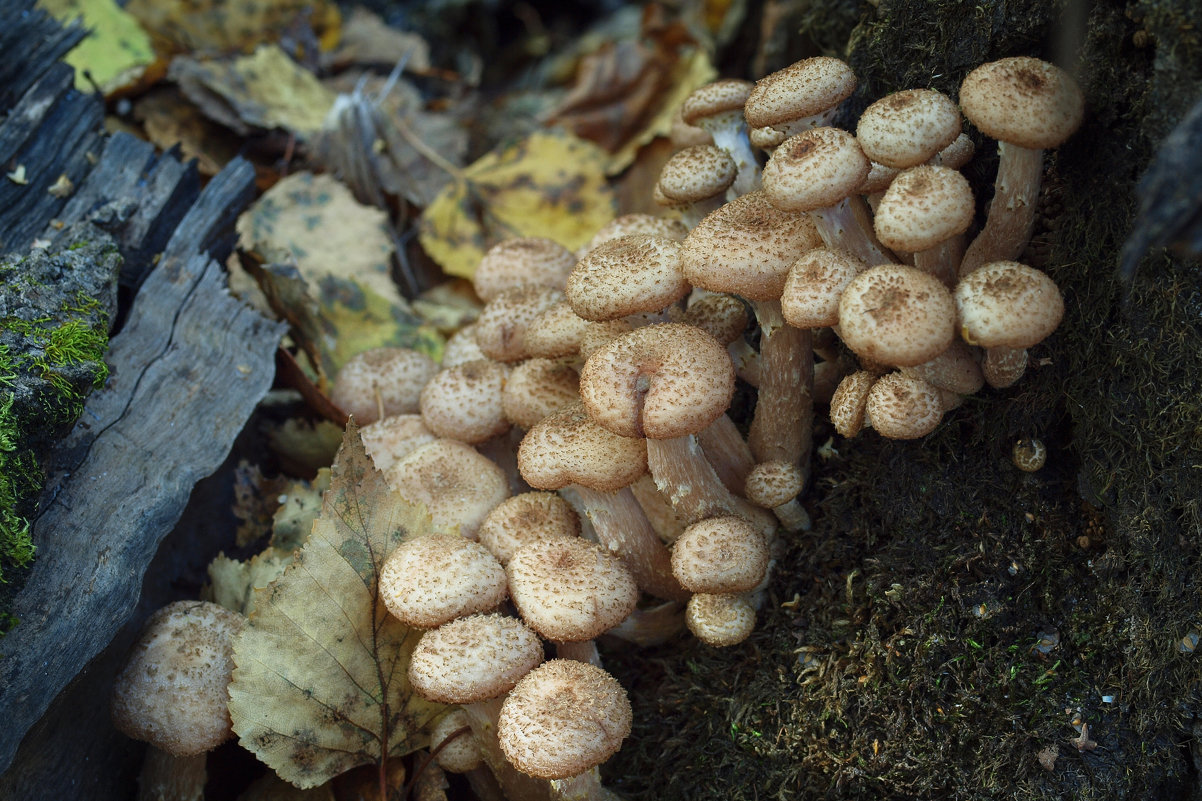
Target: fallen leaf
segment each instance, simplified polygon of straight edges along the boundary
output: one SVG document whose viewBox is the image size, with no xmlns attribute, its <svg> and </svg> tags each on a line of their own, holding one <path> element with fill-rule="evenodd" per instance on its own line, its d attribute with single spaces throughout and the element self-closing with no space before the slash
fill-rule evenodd
<svg viewBox="0 0 1202 801">
<path fill-rule="evenodd" d="M 415 33 L 399 30 L 386 24 L 381 17 L 362 7 L 355 7 L 342 23 L 341 36 L 337 47 L 323 57 L 322 62 L 326 68 L 343 70 L 352 65 L 393 65 L 403 58 L 405 71 L 423 73 L 431 69 L 429 46 L 423 38 Z"/>
<path fill-rule="evenodd" d="M 360 764 L 375 764 L 385 771 L 388 757 L 399 757 L 424 745 L 423 727 L 442 709 L 412 694 L 407 682 L 407 663 L 418 636 L 386 612 L 377 595 L 377 578 L 386 556 L 402 541 L 430 530 L 429 515 L 392 492 L 365 452 L 356 427 L 351 424 L 332 469 L 332 481 L 310 535 L 282 576 L 259 593 L 255 610 L 234 643 L 235 668 L 229 690 L 231 719 L 240 743 L 289 782 L 301 788 L 315 787 Z"/>
<path fill-rule="evenodd" d="M 271 534 L 273 517 L 280 504 L 280 498 L 291 482 L 284 477 L 266 478 L 258 467 L 242 459 L 234 471 L 234 496 L 233 513 L 238 522 L 235 533 L 235 544 L 242 548 Z"/>
<path fill-rule="evenodd" d="M 254 610 L 257 596 L 255 591 L 266 587 L 281 575 L 291 560 L 291 554 L 284 554 L 269 548 L 245 561 L 237 560 L 220 553 L 210 563 L 207 569 L 209 582 L 202 593 L 202 600 L 208 600 L 247 616 Z"/>
<path fill-rule="evenodd" d="M 501 239 L 524 236 L 548 237 L 573 250 L 585 244 L 594 233 L 614 216 L 614 200 L 603 171 L 608 157 L 598 146 L 567 133 L 537 132 L 511 145 L 500 147 L 462 170 L 456 181 L 444 189 L 420 217 L 419 239 L 428 254 L 449 274 L 470 279 L 485 251 Z"/>
<path fill-rule="evenodd" d="M 225 128 L 209 120 L 173 87 L 162 87 L 144 94 L 134 102 L 133 117 L 143 125 L 146 138 L 164 151 L 178 145 L 184 159 L 196 159 L 198 169 L 202 175 L 213 176 L 237 155 L 240 142 Z"/>
<path fill-rule="evenodd" d="M 279 46 L 267 44 L 258 47 L 252 54 L 233 59 L 203 59 L 187 56 L 176 57 L 169 66 L 168 77 L 179 85 L 180 89 L 205 115 L 240 134 L 247 135 L 258 129 L 281 128 L 305 139 L 319 130 L 336 97 L 310 72 L 296 63 Z"/>
<path fill-rule="evenodd" d="M 66 62 L 76 69 L 76 88 L 90 93 L 97 85 L 106 96 L 135 84 L 157 59 L 150 38 L 136 18 L 125 10 L 114 0 L 39 0 L 38 5 L 63 23 L 78 19 L 89 31 L 89 35 L 63 58 Z"/>
<path fill-rule="evenodd" d="M 238 796 L 237 801 L 337 801 L 331 784 L 327 783 L 316 788 L 300 789 L 284 781 L 269 771 L 251 784 Z"/>
<path fill-rule="evenodd" d="M 283 31 L 291 29 L 299 22 L 312 27 L 322 38 L 323 45 L 334 45 L 338 34 L 340 19 L 336 4 L 322 0 L 257 0 L 253 2 L 231 2 L 227 0 L 129 0 L 125 7 L 155 39 L 159 47 L 165 52 L 248 52 L 260 43 L 277 41 Z"/>
</svg>

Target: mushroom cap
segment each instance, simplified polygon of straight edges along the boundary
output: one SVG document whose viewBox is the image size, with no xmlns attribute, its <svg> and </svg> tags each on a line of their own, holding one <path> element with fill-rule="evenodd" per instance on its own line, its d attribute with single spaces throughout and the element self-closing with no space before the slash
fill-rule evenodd
<svg viewBox="0 0 1202 801">
<path fill-rule="evenodd" d="M 727 409 L 733 396 L 735 373 L 731 359 L 724 346 L 699 328 L 685 324 L 665 323 L 635 329 L 613 341 L 590 356 L 581 373 L 581 399 L 590 416 L 602 427 L 621 436 L 666 439 L 692 434 L 705 428 Z"/>
<path fill-rule="evenodd" d="M 502 290 L 487 303 L 476 322 L 476 342 L 486 357 L 501 362 L 511 362 L 523 359 L 529 355 L 525 342 L 525 336 L 528 326 L 542 314 L 565 297 L 560 287 L 552 288 L 535 285 L 526 285 Z"/>
<path fill-rule="evenodd" d="M 554 358 L 570 356 L 579 352 L 581 338 L 588 322 L 576 314 L 567 300 L 563 299 L 541 313 L 528 324 L 525 334 L 525 345 L 528 355 L 533 358 Z"/>
<path fill-rule="evenodd" d="M 362 427 L 360 433 L 365 450 L 379 471 L 385 472 L 418 447 L 438 439 L 426 426 L 420 414 L 403 414 L 383 418 Z"/>
<path fill-rule="evenodd" d="M 634 578 L 621 560 L 594 543 L 578 537 L 529 542 L 518 549 L 506 566 L 511 597 L 526 624 L 548 640 L 574 642 L 592 639 L 625 620 L 636 607 L 639 591 Z"/>
<path fill-rule="evenodd" d="M 361 425 L 373 422 L 381 417 L 379 410 L 382 405 L 384 417 L 418 412 L 419 397 L 422 389 L 438 370 L 438 365 L 426 354 L 408 348 L 380 347 L 361 352 L 347 361 L 339 371 L 331 388 L 330 397 L 334 404 L 351 416 Z"/>
<path fill-rule="evenodd" d="M 975 145 L 971 137 L 962 132 L 949 144 L 936 155 L 937 163 L 953 169 L 960 169 L 970 161 L 975 153 Z"/>
<path fill-rule="evenodd" d="M 1027 348 L 1043 340 L 1058 326 L 1064 312 L 1063 298 L 1054 281 L 1043 272 L 1017 262 L 1000 261 L 987 263 L 963 278 L 955 287 L 955 301 L 962 339 L 969 344 L 989 348 L 998 347 Z"/>
<path fill-rule="evenodd" d="M 751 503 L 764 508 L 774 508 L 795 499 L 804 486 L 804 472 L 795 464 L 779 460 L 770 460 L 756 464 L 749 473 L 745 482 L 745 495 Z"/>
<path fill-rule="evenodd" d="M 965 231 L 971 223 L 975 209 L 971 188 L 966 178 L 957 171 L 948 167 L 921 165 L 904 170 L 892 181 L 879 203 L 874 220 L 874 229 L 881 242 L 891 249 L 913 253 L 933 247 Z"/>
<path fill-rule="evenodd" d="M 473 444 L 483 442 L 506 431 L 510 424 L 504 413 L 501 400 L 503 389 L 510 370 L 507 366 L 489 359 L 481 359 L 442 369 L 428 383 L 421 393 L 421 416 L 428 429 L 437 436 Z"/>
<path fill-rule="evenodd" d="M 833 206 L 860 189 L 870 170 L 870 162 L 853 135 L 843 130 L 831 127 L 820 127 L 807 130 L 790 137 L 776 148 L 762 172 L 763 191 L 771 204 L 786 211 L 801 212 Z"/>
<path fill-rule="evenodd" d="M 567 362 L 540 358 L 531 358 L 513 368 L 503 388 L 501 399 L 503 412 L 511 423 L 527 430 L 544 418 L 566 406 L 579 400 L 579 377 L 575 368 Z"/>
<path fill-rule="evenodd" d="M 727 345 L 743 336 L 749 321 L 746 307 L 743 301 L 733 295 L 707 292 L 692 300 L 682 318 L 684 323 L 698 327 L 710 334 L 722 344 Z"/>
<path fill-rule="evenodd" d="M 457 737 L 444 745 L 443 744 L 453 733 L 469 725 L 468 717 L 462 709 L 457 707 L 452 709 L 436 721 L 430 729 L 430 752 L 437 752 L 436 761 L 443 770 L 452 773 L 466 773 L 479 766 L 483 760 L 479 744 L 472 731 Z"/>
<path fill-rule="evenodd" d="M 681 269 L 686 280 L 694 286 L 712 291 L 736 294 L 754 301 L 772 300 L 780 297 L 789 267 L 798 255 L 823 243 L 812 219 L 807 215 L 783 211 L 772 205 L 762 191 L 753 191 L 725 204 L 702 219 L 686 238 L 681 253 Z"/>
<path fill-rule="evenodd" d="M 857 192 L 866 195 L 883 192 L 900 172 L 900 170 L 872 161 L 867 175 Z"/>
<path fill-rule="evenodd" d="M 921 164 L 937 154 L 957 137 L 961 130 L 961 117 L 955 102 L 941 92 L 928 89 L 908 89 L 890 94 L 872 103 L 864 110 L 857 124 L 856 135 L 865 154 L 874 161 L 890 167 L 903 169 Z"/>
<path fill-rule="evenodd" d="M 553 492 L 534 491 L 519 494 L 507 499 L 490 512 L 482 524 L 478 533 L 480 543 L 490 551 L 502 565 L 507 565 L 514 553 L 525 544 L 536 541 L 573 538 L 580 535 L 580 520 L 576 513 L 565 500 Z"/>
<path fill-rule="evenodd" d="M 420 628 L 433 628 L 461 616 L 495 609 L 507 596 L 507 579 L 502 565 L 485 547 L 460 535 L 436 533 L 408 540 L 400 544 L 386 559 L 379 578 L 379 595 L 389 612 L 408 626 Z"/>
<path fill-rule="evenodd" d="M 753 590 L 765 578 L 769 560 L 768 548 L 764 537 L 756 527 L 742 517 L 734 516 L 721 516 L 702 520 L 687 527 L 672 546 L 671 557 L 672 572 L 684 588 L 695 593 L 738 593 Z"/>
<path fill-rule="evenodd" d="M 612 240 L 599 246 L 578 262 L 567 279 L 566 297 L 576 314 L 587 320 L 607 321 L 642 312 L 657 312 L 681 299 L 689 292 L 690 286 L 681 273 L 680 262 L 681 244 L 675 240 L 652 234 L 636 234 Z"/>
<path fill-rule="evenodd" d="M 962 341 L 957 338 L 946 350 L 931 360 L 917 365 L 902 368 L 902 372 L 919 378 L 941 389 L 960 395 L 970 395 L 980 390 L 984 382 L 981 365 L 978 359 L 978 354 Z"/>
<path fill-rule="evenodd" d="M 440 439 L 417 448 L 385 474 L 389 484 L 408 501 L 423 504 L 427 509 L 435 525 L 442 528 L 457 527 L 463 536 L 474 538 L 477 529 L 487 513 L 509 496 L 508 482 L 502 469 L 470 446 L 454 440 Z"/>
<path fill-rule="evenodd" d="M 634 234 L 655 234 L 680 241 L 684 239 L 690 230 L 681 220 L 664 218 L 642 213 L 632 213 L 617 217 L 598 230 L 587 245 L 578 252 L 577 257 L 582 258 L 598 246 L 611 239 Z"/>
<path fill-rule="evenodd" d="M 553 659 L 531 671 L 510 693 L 502 704 L 497 730 L 501 749 L 507 759 L 524 773 L 544 779 L 566 778 L 580 774 L 603 762 L 618 750 L 631 729 L 633 714 L 626 692 L 614 678 L 599 667 L 573 660 Z"/>
<path fill-rule="evenodd" d="M 787 138 L 787 134 L 774 128 L 765 126 L 766 127 L 751 128 L 749 131 L 749 140 L 752 146 L 766 151 L 770 151 L 781 144 Z"/>
<path fill-rule="evenodd" d="M 545 418 L 529 430 L 518 447 L 517 462 L 522 478 L 535 489 L 554 490 L 574 483 L 602 491 L 615 491 L 631 484 L 647 471 L 647 446 L 642 439 L 620 436 L 600 426 L 587 413 L 581 403 L 574 403 Z"/>
<path fill-rule="evenodd" d="M 857 275 L 865 269 L 864 263 L 849 253 L 822 248 L 816 248 L 801 255 L 790 268 L 780 300 L 783 318 L 791 325 L 805 329 L 820 328 L 839 324 L 839 300 L 846 288 Z"/>
<path fill-rule="evenodd" d="M 111 700 L 111 715 L 116 728 L 134 739 L 142 740 L 174 756 L 190 756 L 204 753 L 228 739 L 232 735 L 228 704 L 228 687 L 234 665 L 232 639 L 242 628 L 245 618 L 214 603 L 198 601 L 178 601 L 161 608 L 149 618 L 126 663 L 114 681 Z"/>
<path fill-rule="evenodd" d="M 498 614 L 478 614 L 457 619 L 422 634 L 410 658 L 408 673 L 411 686 L 422 698 L 448 704 L 466 704 L 498 697 L 511 690 L 518 680 L 543 660 L 543 646 L 537 635 L 518 619 Z"/>
<path fill-rule="evenodd" d="M 479 264 L 473 277 L 473 284 L 477 294 L 487 304 L 504 290 L 531 284 L 559 290 L 576 261 L 574 254 L 562 245 L 550 239 L 539 237 L 522 237 L 502 240 L 487 251 Z"/>
<path fill-rule="evenodd" d="M 868 393 L 866 411 L 873 428 L 882 436 L 893 439 L 914 439 L 924 436 L 934 430 L 942 419 L 944 409 L 941 392 L 937 388 L 921 379 L 895 371 L 882 377 L 874 383 Z"/>
<path fill-rule="evenodd" d="M 755 624 L 755 611 L 746 594 L 721 594 L 697 593 L 692 596 L 686 606 L 685 621 L 690 631 L 701 641 L 714 647 L 727 647 L 743 641 L 753 632 Z"/>
<path fill-rule="evenodd" d="M 830 402 L 830 418 L 837 432 L 844 437 L 853 438 L 861 431 L 866 422 L 866 406 L 868 394 L 877 377 L 869 371 L 861 370 L 845 376 L 837 386 Z"/>
<path fill-rule="evenodd" d="M 849 65 L 837 58 L 819 56 L 802 60 L 770 74 L 756 82 L 743 107 L 749 128 L 777 127 L 792 121 L 814 116 L 830 109 L 852 94 L 856 86 L 856 78 Z"/>
<path fill-rule="evenodd" d="M 725 149 L 712 145 L 700 145 L 685 148 L 672 155 L 661 169 L 660 176 L 657 186 L 661 194 L 670 202 L 666 205 L 695 203 L 712 198 L 725 192 L 733 183 L 737 174 L 737 164 Z"/>
<path fill-rule="evenodd" d="M 960 105 L 966 117 L 985 134 L 1000 141 L 1031 149 L 1055 148 L 1075 132 L 1083 117 L 1084 101 L 1080 88 L 1069 74 L 1053 64 L 1032 57 L 1010 57 L 981 65 L 967 74 L 960 88 Z"/>
<path fill-rule="evenodd" d="M 864 271 L 849 283 L 840 300 L 839 326 L 842 340 L 859 356 L 884 365 L 910 366 L 930 360 L 947 348 L 954 338 L 955 305 L 946 287 L 933 275 L 906 265 L 879 265 Z"/>
<path fill-rule="evenodd" d="M 732 112 L 742 113 L 745 104 L 753 88 L 752 82 L 736 79 L 721 79 L 699 87 L 688 96 L 681 108 L 681 117 L 686 124 L 704 127 L 701 122 L 707 118 Z"/>
<path fill-rule="evenodd" d="M 487 358 L 479 346 L 476 339 L 476 324 L 472 322 L 464 326 L 449 337 L 444 348 L 441 365 L 443 369 L 453 367 L 468 362 Z"/>
</svg>

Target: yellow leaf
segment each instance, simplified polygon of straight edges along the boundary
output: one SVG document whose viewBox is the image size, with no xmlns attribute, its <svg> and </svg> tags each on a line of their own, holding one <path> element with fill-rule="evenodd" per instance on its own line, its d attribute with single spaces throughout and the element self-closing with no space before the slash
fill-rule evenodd
<svg viewBox="0 0 1202 801">
<path fill-rule="evenodd" d="M 91 31 L 80 44 L 68 53 L 64 60 L 76 69 L 76 87 L 83 91 L 91 92 L 94 86 L 84 75 L 85 70 L 106 95 L 134 84 L 156 59 L 150 38 L 134 17 L 121 8 L 115 0 L 39 0 L 38 5 L 63 23 L 82 18 L 82 24 Z"/>
<path fill-rule="evenodd" d="M 174 52 L 248 52 L 262 42 L 276 41 L 281 33 L 301 21 L 308 23 L 321 34 L 324 49 L 336 43 L 340 20 L 336 4 L 325 0 L 256 0 L 252 2 L 231 2 L 227 0 L 129 0 L 126 7 L 157 39 L 164 49 Z"/>
<path fill-rule="evenodd" d="M 420 243 L 448 274 L 470 279 L 485 251 L 503 238 L 524 236 L 548 237 L 573 250 L 581 246 L 614 215 L 614 200 L 603 173 L 608 155 L 594 144 L 565 133 L 538 132 L 512 145 L 494 150 L 463 170 L 458 180 L 443 189 L 420 218 Z"/>
<path fill-rule="evenodd" d="M 221 553 L 211 561 L 208 567 L 209 583 L 205 589 L 204 598 L 247 616 L 254 610 L 257 595 L 254 591 L 265 587 L 280 576 L 290 561 L 290 556 L 269 548 L 246 561 L 242 561 L 228 557 Z"/>
<path fill-rule="evenodd" d="M 441 708 L 414 695 L 407 684 L 407 663 L 418 636 L 386 612 L 377 595 L 377 578 L 386 556 L 402 541 L 430 530 L 429 515 L 392 492 L 365 452 L 356 426 L 350 425 L 332 470 L 332 481 L 310 535 L 282 576 L 258 594 L 255 612 L 234 642 L 235 671 L 229 688 L 231 720 L 240 743 L 289 782 L 301 788 L 312 788 L 362 763 L 385 766 L 387 758 L 402 755 L 424 745 L 423 728 Z"/>
</svg>

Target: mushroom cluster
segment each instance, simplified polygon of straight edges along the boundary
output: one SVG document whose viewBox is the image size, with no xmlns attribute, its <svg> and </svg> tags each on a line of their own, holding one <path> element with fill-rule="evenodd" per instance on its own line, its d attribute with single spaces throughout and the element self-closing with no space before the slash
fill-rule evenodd
<svg viewBox="0 0 1202 801">
<path fill-rule="evenodd" d="M 1026 366 L 1026 351 L 1056 329 L 1064 310 L 1060 292 L 1048 276 L 1018 261 L 1030 235 L 1045 150 L 1073 132 L 1082 115 L 1081 92 L 1062 70 L 1032 58 L 1011 58 L 982 66 L 965 78 L 959 103 L 926 88 L 895 93 L 867 107 L 854 134 L 828 124 L 857 83 L 849 67 L 836 59 L 814 57 L 753 83 L 727 80 L 704 87 L 684 103 L 682 118 L 712 134 L 714 144 L 686 148 L 666 164 L 654 195 L 675 216 L 625 215 L 606 226 L 578 253 L 544 238 L 503 240 L 484 256 L 473 281 L 484 306 L 477 321 L 454 334 L 437 369 L 406 353 L 373 353 L 340 376 L 334 393 L 344 407 L 375 418 L 362 432 L 369 453 L 397 491 L 428 506 L 440 534 L 402 545 L 389 559 L 380 584 L 384 602 L 406 624 L 426 630 L 414 653 L 409 677 L 422 696 L 459 706 L 476 744 L 446 762 L 471 768 L 477 751 L 501 782 L 567 781 L 581 798 L 601 793 L 594 770 L 629 733 L 630 709 L 622 688 L 602 670 L 594 640 L 604 635 L 638 643 L 660 642 L 684 626 L 711 646 L 730 646 L 748 637 L 780 532 L 810 525 L 798 498 L 809 474 L 813 401 L 828 402 L 836 431 L 850 438 L 866 426 L 891 439 L 924 437 L 969 393 L 1014 384 Z M 972 143 L 961 131 L 961 114 L 998 141 L 1001 157 L 990 214 L 971 243 L 975 199 L 959 168 L 972 157 Z M 727 413 L 739 380 L 757 387 L 756 406 L 745 438 Z M 859 370 L 843 370 L 836 338 L 859 359 Z M 748 344 L 751 315 L 758 329 L 758 350 Z M 559 658 L 542 662 L 548 642 Z"/>
</svg>

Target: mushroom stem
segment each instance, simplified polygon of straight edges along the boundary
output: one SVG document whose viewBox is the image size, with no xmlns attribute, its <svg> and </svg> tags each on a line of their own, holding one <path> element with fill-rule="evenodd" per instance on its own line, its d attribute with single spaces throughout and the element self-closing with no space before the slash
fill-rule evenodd
<svg viewBox="0 0 1202 801">
<path fill-rule="evenodd" d="M 594 767 L 589 770 L 576 776 L 565 779 L 558 779 L 549 781 L 555 796 L 558 801 L 621 801 L 621 797 L 604 787 L 600 781 L 598 769 Z"/>
<path fill-rule="evenodd" d="M 760 166 L 751 147 L 747 128 L 745 124 L 741 124 L 737 121 L 733 121 L 729 124 L 711 126 L 701 125 L 711 133 L 715 145 L 727 151 L 737 166 L 737 176 L 731 188 L 735 195 L 744 195 L 760 188 Z"/>
<path fill-rule="evenodd" d="M 203 798 L 207 774 L 206 770 L 207 752 L 194 755 L 177 757 L 152 745 L 146 750 L 138 780 L 139 788 L 138 801 L 198 801 Z"/>
<path fill-rule="evenodd" d="M 756 462 L 781 461 L 800 467 L 808 478 L 812 435 L 813 407 L 812 399 L 813 373 L 812 332 L 785 324 L 779 300 L 754 302 L 753 306 L 761 328 L 761 358 L 763 363 L 762 378 L 755 412 L 748 438 L 748 444 Z"/>
<path fill-rule="evenodd" d="M 682 602 L 668 601 L 653 607 L 637 609 L 617 626 L 608 630 L 605 634 L 642 647 L 658 645 L 667 641 L 683 630 L 685 626 Z"/>
<path fill-rule="evenodd" d="M 963 234 L 958 234 L 930 248 L 913 253 L 913 266 L 936 276 L 949 289 L 953 288 L 958 280 L 958 266 L 962 260 L 965 252 L 965 240 Z"/>
<path fill-rule="evenodd" d="M 1043 150 L 1027 148 L 1004 142 L 998 142 L 999 161 L 994 193 L 984 227 L 967 249 L 959 268 L 960 277 L 967 275 L 987 262 L 1017 259 L 1026 247 L 1033 230 L 1043 167 Z"/>
<path fill-rule="evenodd" d="M 590 639 L 582 641 L 570 642 L 555 642 L 556 656 L 562 659 L 570 659 L 599 667 L 603 667 L 599 653 L 594 639 Z"/>
<path fill-rule="evenodd" d="M 721 515 L 737 515 L 746 519 L 767 535 L 775 528 L 773 519 L 763 511 L 731 493 L 721 481 L 703 454 L 695 436 L 688 435 L 661 440 L 647 439 L 648 467 L 658 487 L 669 498 L 684 524 L 688 525 L 709 517 Z"/>
<path fill-rule="evenodd" d="M 594 490 L 579 484 L 573 484 L 561 490 L 566 499 L 591 523 L 600 544 L 620 558 L 634 576 L 639 588 L 652 595 L 669 600 L 687 600 L 688 594 L 671 573 L 670 553 L 658 537 L 631 490 L 627 487 L 614 492 Z"/>
<path fill-rule="evenodd" d="M 815 209 L 808 212 L 816 227 L 821 238 L 828 248 L 849 253 L 870 266 L 898 261 L 877 239 L 872 226 L 870 209 L 860 195 L 850 195 L 834 205 Z"/>
<path fill-rule="evenodd" d="M 741 493 L 748 475 L 755 466 L 755 459 L 749 446 L 728 414 L 723 414 L 707 427 L 696 434 L 699 443 L 707 459 L 711 464 L 722 483 L 733 493 Z"/>
<path fill-rule="evenodd" d="M 497 726 L 503 697 L 461 705 L 464 713 L 480 748 L 481 755 L 504 792 L 505 797 L 511 801 L 554 801 L 559 797 L 553 792 L 549 782 L 522 773 L 507 760 L 501 750 L 497 736 Z"/>
</svg>

